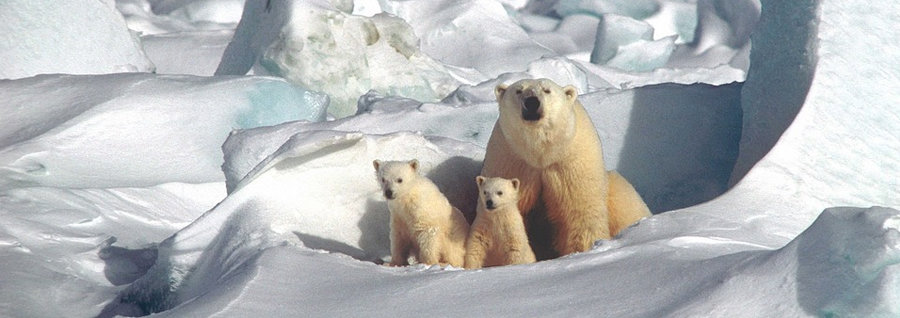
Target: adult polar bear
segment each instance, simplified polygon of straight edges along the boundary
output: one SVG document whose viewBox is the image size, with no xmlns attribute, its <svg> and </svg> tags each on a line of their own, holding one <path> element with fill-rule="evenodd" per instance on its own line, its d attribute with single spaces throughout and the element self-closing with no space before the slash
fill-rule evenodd
<svg viewBox="0 0 900 318">
<path fill-rule="evenodd" d="M 495 90 L 499 106 L 499 117 L 488 143 L 482 173 L 485 177 L 519 178 L 520 184 L 518 206 L 523 215 L 532 246 L 540 259 L 589 250 L 596 240 L 610 238 L 626 227 L 650 214 L 649 209 L 628 181 L 615 171 L 606 172 L 599 137 L 585 109 L 577 98 L 577 90 L 571 86 L 562 87 L 547 79 L 524 79 L 510 85 L 498 85 Z"/>
</svg>

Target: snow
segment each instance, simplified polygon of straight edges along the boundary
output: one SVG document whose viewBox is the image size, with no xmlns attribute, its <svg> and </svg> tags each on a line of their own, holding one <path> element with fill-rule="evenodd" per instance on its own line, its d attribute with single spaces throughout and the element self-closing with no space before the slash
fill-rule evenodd
<svg viewBox="0 0 900 318">
<path fill-rule="evenodd" d="M 204 76 L 213 76 L 219 64 L 219 60 L 233 36 L 234 30 L 199 30 L 146 35 L 141 37 L 144 51 L 150 60 L 154 61 L 157 74 L 180 74 Z"/>
<path fill-rule="evenodd" d="M 555 11 L 564 16 L 576 14 L 590 14 L 597 15 L 606 13 L 610 13 L 632 17 L 637 19 L 641 19 L 649 17 L 655 14 L 660 8 L 660 2 L 653 0 L 560 0 L 555 6 Z"/>
<path fill-rule="evenodd" d="M 0 3 L 0 20 L 5 21 L 0 28 L 0 79 L 18 79 L 46 73 L 96 74 L 116 72 L 145 72 L 154 70 L 154 66 L 145 56 L 141 48 L 140 42 L 124 25 L 122 16 L 116 9 L 112 1 L 77 0 L 60 2 L 49 0 L 8 0 Z"/>
<path fill-rule="evenodd" d="M 44 68 L 36 53 L 13 64 L 0 64 L 0 73 L 25 68 L 32 72 L 0 81 L 0 274 L 0 317 L 95 317 L 155 315 L 166 317 L 327 316 L 427 316 L 802 317 L 820 316 L 900 316 L 900 190 L 898 89 L 900 50 L 894 34 L 899 4 L 855 0 L 753 1 L 354 1 L 350 15 L 350 1 L 247 1 L 244 8 L 229 0 L 120 0 L 73 4 L 65 17 L 55 10 L 68 5 L 31 1 L 0 10 L 19 43 L 48 38 L 29 32 L 68 31 L 95 24 L 115 35 L 127 27 L 142 33 L 106 43 L 98 33 L 82 32 L 82 39 L 33 49 L 66 63 L 58 52 L 82 52 L 74 44 L 104 44 L 90 73 Z M 526 77 L 544 77 L 576 86 L 603 143 L 606 163 L 628 177 L 655 213 L 611 240 L 597 242 L 592 250 L 538 263 L 473 270 L 435 266 L 388 267 L 388 209 L 374 179 L 373 160 L 420 160 L 421 168 L 461 210 L 470 210 L 486 142 L 497 116 L 492 87 Z M 373 28 L 380 34 L 407 35 L 399 42 L 455 81 L 447 90 L 433 96 L 405 95 L 399 90 L 356 91 L 344 98 L 352 106 L 328 117 L 337 94 L 296 84 L 297 79 L 244 75 L 269 73 L 262 61 L 286 61 L 297 52 L 271 49 L 283 31 L 309 32 L 281 8 L 301 8 Z M 654 41 L 665 39 L 675 46 L 667 62 L 637 71 L 589 63 L 594 46 L 573 39 L 595 38 L 596 24 L 573 25 L 616 15 L 651 26 Z M 153 61 L 158 73 L 117 73 L 113 51 L 128 47 Z M 398 65 L 383 59 L 391 52 L 375 51 L 373 76 L 397 80 L 381 67 Z M 338 37 L 364 39 L 372 28 L 336 28 Z M 633 53 L 658 57 L 659 49 L 633 48 Z M 331 58 L 336 52 L 323 50 L 306 61 Z M 32 13 L 51 8 L 43 18 Z"/>
<path fill-rule="evenodd" d="M 103 75 L 44 75 L 13 81 L 0 81 L 0 99 L 7 102 L 1 106 L 5 123 L 0 129 L 0 188 L 14 188 L 37 185 L 59 187 L 89 188 L 102 187 L 141 187 L 170 182 L 204 183 L 224 180 L 217 163 L 221 161 L 221 145 L 231 130 L 272 125 L 295 120 L 324 120 L 328 97 L 301 89 L 280 79 L 252 77 L 204 77 L 122 73 Z"/>
<path fill-rule="evenodd" d="M 240 22 L 241 14 L 246 0 L 148 0 L 151 6 L 152 12 L 158 15 L 167 15 L 184 20 L 197 22 L 236 23 Z"/>
<path fill-rule="evenodd" d="M 407 21 L 420 39 L 421 48 L 424 53 L 439 61 L 455 67 L 474 69 L 482 75 L 473 79 L 478 82 L 493 78 L 505 72 L 522 71 L 522 66 L 538 58 L 550 54 L 549 50 L 537 44 L 507 13 L 505 9 L 499 2 L 488 0 L 465 0 L 461 1 L 385 1 L 384 11 L 395 15 Z M 462 43 L 479 43 L 478 48 L 468 48 Z"/>
</svg>

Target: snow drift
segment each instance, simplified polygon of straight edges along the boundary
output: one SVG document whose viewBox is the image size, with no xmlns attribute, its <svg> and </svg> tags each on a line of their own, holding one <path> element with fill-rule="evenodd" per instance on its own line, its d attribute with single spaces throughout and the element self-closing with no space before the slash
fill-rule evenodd
<svg viewBox="0 0 900 318">
<path fill-rule="evenodd" d="M 327 96 L 305 90 L 279 79 L 255 77 L 224 77 L 208 78 L 185 76 L 160 76 L 148 74 L 113 74 L 109 75 L 47 75 L 12 81 L 0 81 L 0 109 L 4 114 L 4 125 L 0 127 L 0 189 L 40 185 L 72 188 L 149 186 L 169 182 L 203 183 L 222 180 L 220 147 L 231 130 L 271 125 L 295 120 L 324 121 L 327 104 Z"/>
<path fill-rule="evenodd" d="M 0 79 L 14 79 L 49 73 L 98 74 L 117 72 L 142 72 L 153 71 L 154 66 L 144 55 L 139 41 L 127 28 L 121 14 L 116 9 L 112 1 L 73 0 L 69 1 L 8 0 L 0 3 L 0 21 L 5 21 L 0 27 Z"/>
</svg>

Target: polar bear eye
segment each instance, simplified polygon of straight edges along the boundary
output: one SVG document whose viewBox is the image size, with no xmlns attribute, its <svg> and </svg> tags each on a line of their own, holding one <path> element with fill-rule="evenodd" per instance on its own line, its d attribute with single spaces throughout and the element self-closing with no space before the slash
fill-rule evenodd
<svg viewBox="0 0 900 318">
<path fill-rule="evenodd" d="M 521 95 L 523 92 L 523 90 L 521 89 L 517 89 L 516 92 L 516 94 Z"/>
<path fill-rule="evenodd" d="M 502 196 L 503 194 L 503 192 L 502 191 L 498 191 L 497 194 L 498 196 Z"/>
<path fill-rule="evenodd" d="M 550 89 L 544 88 L 543 91 L 546 94 L 551 94 L 552 91 Z"/>
<path fill-rule="evenodd" d="M 386 179 L 385 178 L 381 178 L 381 182 L 384 183 L 386 183 Z"/>
<path fill-rule="evenodd" d="M 398 183 L 402 183 L 403 181 L 403 179 L 401 178 L 399 178 L 395 181 Z"/>
</svg>

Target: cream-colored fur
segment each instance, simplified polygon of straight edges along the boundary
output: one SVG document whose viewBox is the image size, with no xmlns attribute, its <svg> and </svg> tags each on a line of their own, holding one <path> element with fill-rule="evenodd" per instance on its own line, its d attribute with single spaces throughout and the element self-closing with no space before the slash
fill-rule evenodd
<svg viewBox="0 0 900 318">
<path fill-rule="evenodd" d="M 525 79 L 508 86 L 499 85 L 496 89 L 500 115 L 488 143 L 482 173 L 486 177 L 520 178 L 520 197 L 518 206 L 524 218 L 535 251 L 548 249 L 539 247 L 550 243 L 534 239 L 547 233 L 535 233 L 537 227 L 530 223 L 534 219 L 546 218 L 550 225 L 553 250 L 561 255 L 588 250 L 597 239 L 608 239 L 641 218 L 650 215 L 649 210 L 630 184 L 616 172 L 613 178 L 605 169 L 600 140 L 586 111 L 578 99 L 576 89 L 571 86 L 561 87 L 548 79 L 532 80 Z"/>
<path fill-rule="evenodd" d="M 479 200 L 476 217 L 470 231 L 466 244 L 465 267 L 470 269 L 491 266 L 531 263 L 536 261 L 535 255 L 529 244 L 522 217 L 517 206 L 519 197 L 518 188 L 520 183 L 519 179 L 487 178 L 480 176 L 475 178 L 479 189 Z"/>
<path fill-rule="evenodd" d="M 622 175 L 615 171 L 608 171 L 609 196 L 607 200 L 609 212 L 609 222 L 610 234 L 614 236 L 618 235 L 621 231 L 643 218 L 651 215 L 648 208 L 638 193 L 633 187 Z"/>
<path fill-rule="evenodd" d="M 449 264 L 456 267 L 464 267 L 465 242 L 469 227 L 463 215 L 458 209 L 454 208 L 431 180 L 417 173 L 418 161 L 380 161 L 376 159 L 373 163 L 380 186 L 387 201 L 390 212 L 391 266 L 408 265 L 408 258 L 412 252 L 417 262 L 425 264 Z"/>
</svg>

